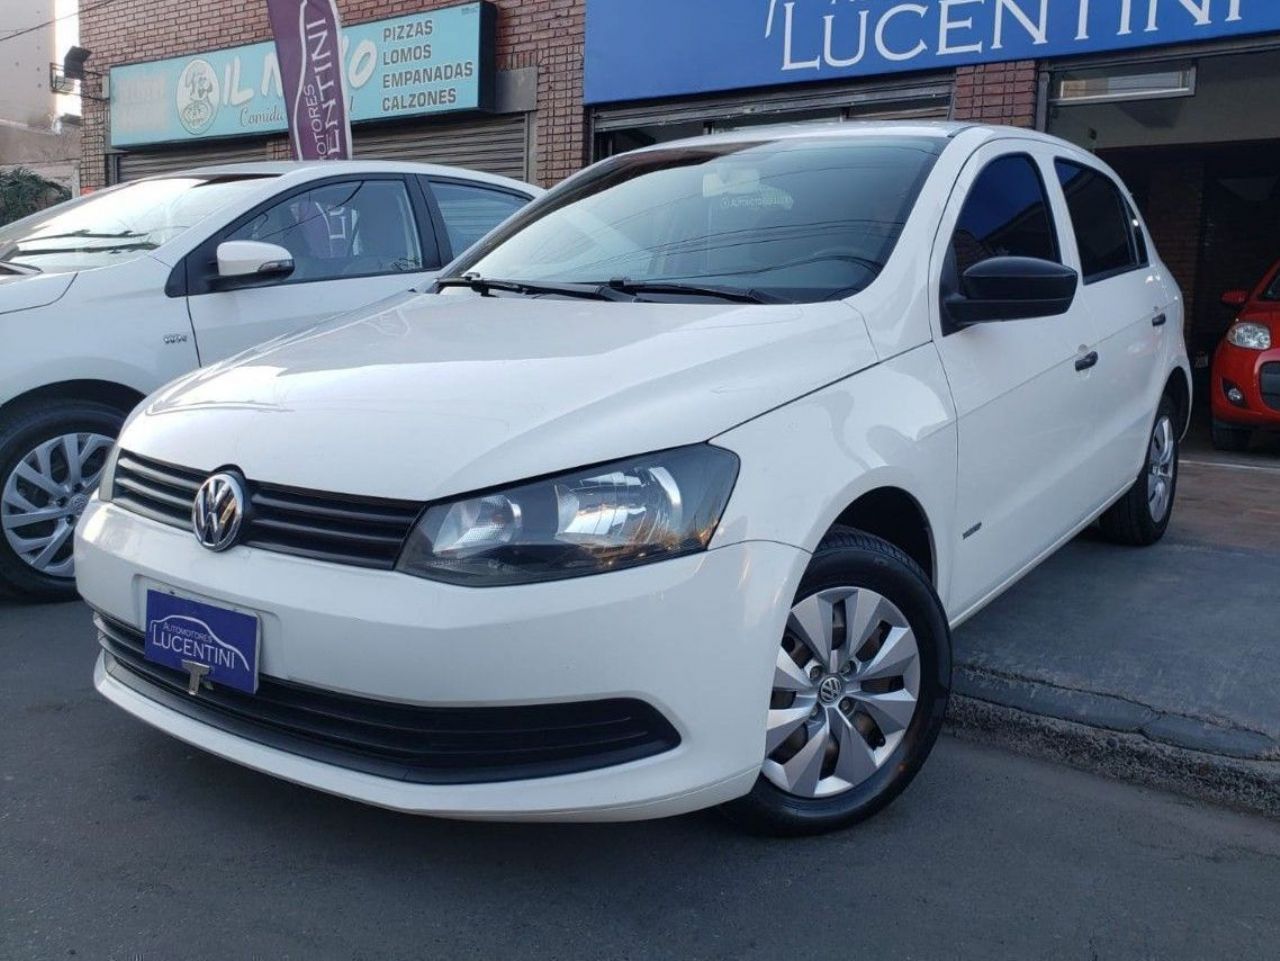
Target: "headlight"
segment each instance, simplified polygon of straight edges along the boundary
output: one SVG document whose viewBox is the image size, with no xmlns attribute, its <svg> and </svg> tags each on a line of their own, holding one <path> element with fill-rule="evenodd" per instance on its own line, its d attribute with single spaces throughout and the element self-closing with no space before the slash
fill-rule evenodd
<svg viewBox="0 0 1280 961">
<path fill-rule="evenodd" d="M 732 452 L 708 445 L 698 445 L 618 461 L 508 488 L 429 506 L 411 534 L 397 566 L 399 571 L 434 580 L 477 587 L 521 584 L 595 574 L 663 560 L 705 550 L 719 522 L 737 475 L 738 459 Z"/>
<path fill-rule="evenodd" d="M 114 484 L 117 464 L 120 448 L 118 441 L 113 446 L 106 459 L 100 475 L 98 494 L 100 501 L 108 503 L 112 501 L 114 494 Z"/>
<path fill-rule="evenodd" d="M 1237 323 L 1229 329 L 1227 336 L 1228 342 L 1238 347 L 1246 349 L 1262 351 L 1269 350 L 1273 344 L 1269 327 L 1253 323 Z"/>
</svg>

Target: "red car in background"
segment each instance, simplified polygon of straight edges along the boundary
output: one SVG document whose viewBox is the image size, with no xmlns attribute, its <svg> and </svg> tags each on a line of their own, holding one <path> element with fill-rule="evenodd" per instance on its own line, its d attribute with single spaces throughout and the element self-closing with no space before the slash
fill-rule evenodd
<svg viewBox="0 0 1280 961">
<path fill-rule="evenodd" d="M 1212 370 L 1211 401 L 1213 418 L 1212 437 L 1215 447 L 1229 451 L 1242 451 L 1248 448 L 1252 432 L 1256 430 L 1280 430 L 1280 261 L 1268 271 L 1254 291 L 1230 291 L 1222 296 L 1224 305 L 1239 309 L 1238 316 L 1216 351 Z"/>
</svg>

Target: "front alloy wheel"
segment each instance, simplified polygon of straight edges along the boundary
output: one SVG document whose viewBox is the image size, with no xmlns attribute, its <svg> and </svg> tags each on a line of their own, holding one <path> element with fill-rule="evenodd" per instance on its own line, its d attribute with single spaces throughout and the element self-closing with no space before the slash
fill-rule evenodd
<svg viewBox="0 0 1280 961">
<path fill-rule="evenodd" d="M 760 777 L 750 794 L 722 808 L 727 816 L 750 829 L 776 835 L 817 834 L 850 825 L 878 812 L 906 788 L 929 754 L 941 728 L 949 694 L 951 668 L 950 633 L 945 613 L 926 573 L 899 549 L 879 538 L 849 528 L 836 528 L 823 539 L 802 579 L 776 657 L 766 719 Z"/>
<path fill-rule="evenodd" d="M 112 438 L 96 433 L 63 434 L 42 442 L 19 460 L 6 479 L 0 497 L 0 523 L 9 547 L 22 561 L 39 574 L 50 577 L 69 578 L 74 574 L 72 547 L 75 526 L 97 486 L 113 442 Z"/>
<path fill-rule="evenodd" d="M 778 656 L 768 721 L 763 775 L 778 788 L 797 797 L 814 798 L 840 794 L 859 786 L 881 768 L 900 743 L 916 711 L 920 682 L 919 654 L 914 633 L 905 616 L 891 601 L 871 589 L 844 586 L 814 593 L 794 605 Z"/>
<path fill-rule="evenodd" d="M 75 596 L 73 547 L 75 528 L 98 484 L 124 417 L 118 410 L 87 402 L 53 401 L 19 410 L 0 426 L 0 535 L 0 591 L 35 599 L 67 599 Z"/>
</svg>

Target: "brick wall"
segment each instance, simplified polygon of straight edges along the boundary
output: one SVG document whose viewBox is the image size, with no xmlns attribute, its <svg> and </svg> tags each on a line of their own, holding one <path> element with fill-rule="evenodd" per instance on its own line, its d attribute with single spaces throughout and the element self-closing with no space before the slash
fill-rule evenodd
<svg viewBox="0 0 1280 961">
<path fill-rule="evenodd" d="M 1203 219 L 1203 196 L 1205 173 L 1203 160 L 1198 155 L 1152 160 L 1149 167 L 1144 216 L 1161 257 L 1180 286 L 1185 300 L 1187 334 L 1193 339 L 1197 307 Z"/>
<path fill-rule="evenodd" d="M 585 115 L 582 107 L 583 0 L 495 0 L 499 11 L 497 58 L 499 69 L 538 68 L 535 166 L 539 182 L 550 185 L 580 168 L 586 159 Z M 80 22 L 81 44 L 94 52 L 88 68 L 104 73 L 113 65 L 153 60 L 270 39 L 265 0 L 119 0 L 96 9 L 87 5 Z M 85 100 L 82 139 L 83 185 L 101 187 L 105 176 L 105 105 Z M 344 24 L 367 22 L 456 4 L 458 0 L 337 0 Z M 273 152 L 286 155 L 287 147 L 272 146 Z M 88 85 L 86 92 L 99 92 Z"/>
<path fill-rule="evenodd" d="M 952 116 L 956 119 L 1034 128 L 1036 117 L 1037 71 L 1035 61 L 1014 62 L 957 68 Z"/>
</svg>

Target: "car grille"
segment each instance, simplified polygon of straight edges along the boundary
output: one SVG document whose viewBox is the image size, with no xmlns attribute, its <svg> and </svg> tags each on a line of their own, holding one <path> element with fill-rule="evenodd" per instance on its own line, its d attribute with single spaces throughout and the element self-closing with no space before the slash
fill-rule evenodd
<svg viewBox="0 0 1280 961">
<path fill-rule="evenodd" d="M 245 488 L 249 502 L 239 543 L 265 550 L 361 567 L 393 569 L 409 531 L 424 507 L 420 503 L 329 494 L 246 481 Z M 193 501 L 207 473 L 154 461 L 123 450 L 118 457 L 113 499 L 118 506 L 165 524 L 190 530 Z"/>
<path fill-rule="evenodd" d="M 1262 366 L 1260 374 L 1260 387 L 1264 403 L 1269 407 L 1275 410 L 1280 410 L 1280 363 L 1267 363 Z"/>
<path fill-rule="evenodd" d="M 559 704 L 476 708 L 420 707 L 348 696 L 263 677 L 254 696 L 216 686 L 187 694 L 187 675 L 144 659 L 144 637 L 139 631 L 99 614 L 93 618 L 111 676 L 139 693 L 192 718 L 253 741 L 336 766 L 412 783 L 437 784 L 480 783 L 526 779 L 582 772 L 646 758 L 676 747 L 681 740 L 672 725 L 652 706 L 634 699 L 613 699 Z"/>
</svg>

